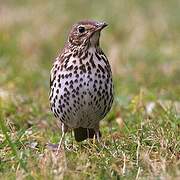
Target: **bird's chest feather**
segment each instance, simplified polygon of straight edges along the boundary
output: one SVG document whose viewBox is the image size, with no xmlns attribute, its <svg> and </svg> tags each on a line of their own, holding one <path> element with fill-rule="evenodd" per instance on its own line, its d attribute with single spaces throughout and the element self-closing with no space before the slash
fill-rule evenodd
<svg viewBox="0 0 180 180">
<path fill-rule="evenodd" d="M 111 71 L 108 63 L 105 56 L 96 52 L 89 51 L 84 53 L 80 57 L 71 55 L 60 64 L 56 66 L 56 62 L 54 72 L 55 72 L 54 79 L 51 86 L 50 100 L 52 109 L 56 116 L 60 118 L 60 120 L 73 127 L 81 125 L 82 126 L 87 127 L 91 126 L 92 121 L 96 121 L 99 122 L 105 115 L 112 103 L 112 86 Z M 88 121 L 83 121 L 86 119 Z"/>
</svg>

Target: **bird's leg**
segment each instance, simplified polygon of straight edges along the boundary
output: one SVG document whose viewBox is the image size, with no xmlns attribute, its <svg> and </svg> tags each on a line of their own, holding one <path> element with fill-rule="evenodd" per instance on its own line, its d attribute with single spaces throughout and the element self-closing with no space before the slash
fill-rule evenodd
<svg viewBox="0 0 180 180">
<path fill-rule="evenodd" d="M 95 132 L 95 135 L 98 143 L 100 143 L 100 137 L 99 130 Z"/>
<path fill-rule="evenodd" d="M 97 124 L 96 125 L 94 129 L 95 133 L 95 137 L 98 143 L 100 143 L 100 134 L 99 127 L 99 123 Z"/>
<path fill-rule="evenodd" d="M 62 132 L 62 135 L 60 140 L 58 144 L 58 149 L 57 147 L 56 155 L 58 155 L 60 149 L 64 138 L 65 136 L 65 132 Z"/>
<path fill-rule="evenodd" d="M 88 140 L 90 136 L 89 135 L 89 129 L 87 127 L 87 134 Z"/>
<path fill-rule="evenodd" d="M 66 130 L 67 132 L 67 126 L 66 128 L 63 122 L 61 125 L 62 133 L 62 135 L 60 139 L 56 153 L 57 156 L 58 154 L 60 149 L 63 142 L 63 140 L 65 136 Z"/>
<path fill-rule="evenodd" d="M 72 129 L 70 133 L 71 133 L 71 138 L 70 142 L 71 142 L 69 145 L 68 147 L 65 143 L 66 146 L 65 147 L 69 150 L 73 150 L 74 146 L 73 135 Z"/>
<path fill-rule="evenodd" d="M 95 133 L 94 131 L 93 144 L 97 147 L 99 145 L 101 145 L 100 137 L 99 130 L 100 129 L 96 130 L 98 129 L 95 130 L 94 128 Z"/>
<path fill-rule="evenodd" d="M 100 123 L 96 124 L 95 129 L 94 127 L 95 135 L 95 140 L 100 144 L 101 144 L 100 137 L 99 124 Z"/>
<path fill-rule="evenodd" d="M 90 129 L 87 128 L 87 134 L 88 142 L 89 146 L 91 143 L 95 144 L 95 137 L 94 135 L 92 140 L 90 137 Z"/>
</svg>

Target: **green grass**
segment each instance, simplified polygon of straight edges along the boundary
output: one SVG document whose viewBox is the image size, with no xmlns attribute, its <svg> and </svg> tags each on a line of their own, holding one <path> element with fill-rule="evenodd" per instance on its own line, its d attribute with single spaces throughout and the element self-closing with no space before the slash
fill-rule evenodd
<svg viewBox="0 0 180 180">
<path fill-rule="evenodd" d="M 179 36 L 180 30 L 180 2 L 175 0 L 170 1 L 158 0 L 146 1 L 142 0 L 118 1 L 85 1 L 81 0 L 73 1 L 49 1 L 45 0 L 31 1 L 1 1 L 0 12 L 0 131 L 0 179 L 7 179 L 95 179 L 178 179 L 180 175 L 180 70 L 180 40 Z M 102 32 L 101 45 L 109 58 L 113 71 L 113 77 L 115 84 L 115 101 L 111 111 L 101 124 L 102 140 L 104 146 L 88 141 L 76 143 L 70 133 L 66 135 L 66 149 L 57 157 L 45 147 L 46 142 L 58 143 L 61 134 L 54 117 L 50 111 L 48 99 L 49 87 L 49 75 L 53 60 L 63 45 L 72 24 L 81 19 L 90 19 L 105 20 L 110 26 Z"/>
</svg>

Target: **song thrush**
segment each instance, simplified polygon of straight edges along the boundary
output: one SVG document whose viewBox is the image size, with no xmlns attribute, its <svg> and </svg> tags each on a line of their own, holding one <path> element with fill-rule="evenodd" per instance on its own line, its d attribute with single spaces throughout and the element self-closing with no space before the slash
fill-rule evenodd
<svg viewBox="0 0 180 180">
<path fill-rule="evenodd" d="M 82 141 L 88 138 L 92 138 L 95 136 L 99 141 L 100 134 L 99 127 L 99 123 L 109 111 L 112 105 L 113 99 L 113 88 L 111 67 L 110 66 L 107 58 L 100 47 L 99 43 L 100 33 L 103 28 L 107 26 L 107 23 L 88 20 L 86 21 L 81 21 L 75 24 L 69 34 L 67 42 L 62 51 L 56 59 L 51 70 L 50 85 L 50 97 L 49 95 L 51 109 L 57 119 L 58 118 L 62 124 L 62 136 L 58 147 L 60 147 L 65 134 L 69 128 L 74 131 L 76 141 Z"/>
</svg>

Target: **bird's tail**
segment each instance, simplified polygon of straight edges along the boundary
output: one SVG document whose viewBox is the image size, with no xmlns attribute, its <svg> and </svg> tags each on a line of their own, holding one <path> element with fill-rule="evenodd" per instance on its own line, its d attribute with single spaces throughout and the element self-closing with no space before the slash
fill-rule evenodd
<svg viewBox="0 0 180 180">
<path fill-rule="evenodd" d="M 77 142 L 80 142 L 84 140 L 89 138 L 93 138 L 96 133 L 94 130 L 95 129 L 89 128 L 84 128 L 81 127 L 74 129 L 74 133 L 75 139 Z M 101 137 L 101 134 L 99 130 L 99 137 Z"/>
</svg>

